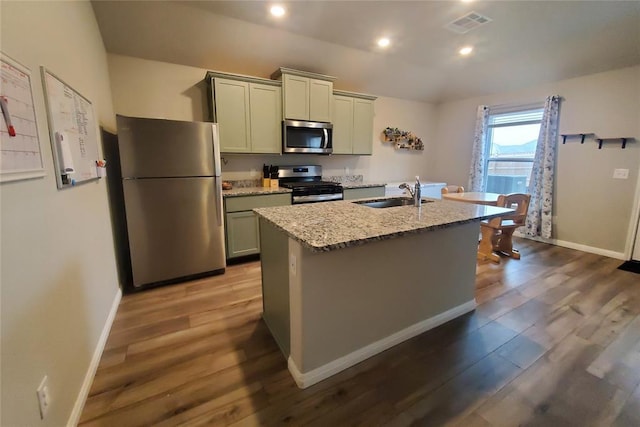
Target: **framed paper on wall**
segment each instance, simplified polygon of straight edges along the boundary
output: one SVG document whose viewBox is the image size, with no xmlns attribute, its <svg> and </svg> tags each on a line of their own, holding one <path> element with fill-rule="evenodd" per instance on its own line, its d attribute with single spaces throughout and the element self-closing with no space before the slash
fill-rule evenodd
<svg viewBox="0 0 640 427">
<path fill-rule="evenodd" d="M 43 83 L 54 163 L 58 188 L 64 188 L 99 179 L 95 162 L 99 160 L 98 141 L 98 128 L 92 103 L 78 92 L 58 77 L 43 67 L 41 67 Z"/>
<path fill-rule="evenodd" d="M 30 70 L 0 51 L 0 105 L 2 109 L 2 114 L 0 120 L 0 182 L 12 181 L 44 177 L 45 173 L 37 127 L 37 123 L 33 98 Z"/>
</svg>

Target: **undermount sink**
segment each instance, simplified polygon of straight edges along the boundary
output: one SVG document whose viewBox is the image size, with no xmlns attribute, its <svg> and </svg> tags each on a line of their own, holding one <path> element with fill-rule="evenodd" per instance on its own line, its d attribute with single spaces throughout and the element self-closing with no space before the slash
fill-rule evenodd
<svg viewBox="0 0 640 427">
<path fill-rule="evenodd" d="M 384 208 L 404 206 L 411 206 L 415 203 L 412 198 L 391 198 L 387 199 L 368 201 L 357 201 L 352 203 L 360 204 L 368 207 L 375 208 Z M 422 203 L 433 202 L 430 200 L 424 200 L 423 198 Z"/>
</svg>

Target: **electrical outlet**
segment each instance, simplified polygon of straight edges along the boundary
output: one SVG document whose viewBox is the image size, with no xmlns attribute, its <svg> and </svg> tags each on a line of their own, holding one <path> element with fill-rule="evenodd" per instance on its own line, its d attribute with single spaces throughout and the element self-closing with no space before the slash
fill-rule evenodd
<svg viewBox="0 0 640 427">
<path fill-rule="evenodd" d="M 614 169 L 613 178 L 616 179 L 628 179 L 629 171 L 629 169 Z"/>
<path fill-rule="evenodd" d="M 44 419 L 48 411 L 50 404 L 50 396 L 48 384 L 48 378 L 46 375 L 42 380 L 40 384 L 37 389 L 37 396 L 39 405 L 40 415 L 41 419 Z"/>
</svg>

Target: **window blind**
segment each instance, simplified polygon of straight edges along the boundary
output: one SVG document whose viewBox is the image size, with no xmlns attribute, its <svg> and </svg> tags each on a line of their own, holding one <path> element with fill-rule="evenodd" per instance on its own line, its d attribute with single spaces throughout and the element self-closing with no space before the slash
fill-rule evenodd
<svg viewBox="0 0 640 427">
<path fill-rule="evenodd" d="M 532 110 L 528 110 L 506 113 L 494 114 L 490 114 L 489 119 L 489 126 L 495 125 L 518 124 L 524 122 L 530 122 L 541 121 L 543 113 L 543 109 L 536 109 Z"/>
</svg>

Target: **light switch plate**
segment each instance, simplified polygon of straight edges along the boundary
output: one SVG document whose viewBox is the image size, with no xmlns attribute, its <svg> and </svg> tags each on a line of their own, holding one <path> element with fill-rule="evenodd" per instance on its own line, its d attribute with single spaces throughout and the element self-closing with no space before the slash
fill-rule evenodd
<svg viewBox="0 0 640 427">
<path fill-rule="evenodd" d="M 629 169 L 614 169 L 613 178 L 616 179 L 628 179 L 629 171 Z"/>
</svg>

